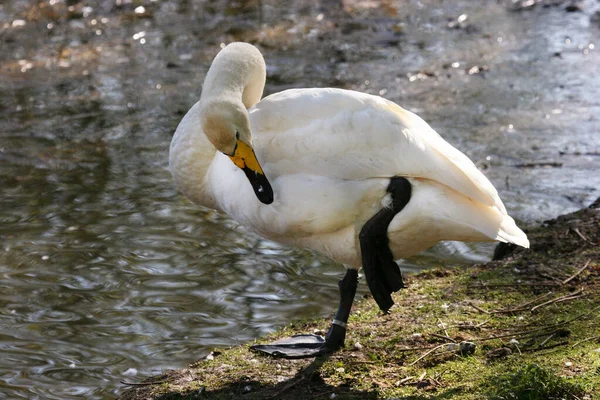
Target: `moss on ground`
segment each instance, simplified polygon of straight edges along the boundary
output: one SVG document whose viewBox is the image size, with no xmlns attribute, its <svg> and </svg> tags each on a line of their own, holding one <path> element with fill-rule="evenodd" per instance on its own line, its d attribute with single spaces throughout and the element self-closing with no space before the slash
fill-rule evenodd
<svg viewBox="0 0 600 400">
<path fill-rule="evenodd" d="M 148 379 L 144 385 L 131 387 L 122 394 L 121 400 L 148 399 L 329 399 L 367 399 L 371 398 L 491 400 L 600 399 L 600 200 L 589 208 L 560 217 L 528 232 L 532 245 L 530 250 L 517 250 L 505 259 L 473 267 L 430 271 L 407 277 L 408 288 L 394 295 L 395 305 L 389 314 L 381 314 L 371 298 L 357 302 L 350 319 L 346 347 L 328 357 L 303 360 L 287 360 L 267 358 L 250 352 L 247 345 L 216 351 L 209 359 L 199 360 L 188 368 Z M 301 332 L 325 331 L 330 320 L 316 320 L 291 324 L 271 336 L 257 341 L 262 343 Z M 477 345 L 473 354 L 460 354 L 456 347 L 465 342 Z"/>
<path fill-rule="evenodd" d="M 518 400 L 558 400 L 567 398 L 584 397 L 586 392 L 584 388 L 581 384 L 559 376 L 552 371 L 543 368 L 536 364 L 530 364 L 511 374 L 500 377 L 497 384 L 493 385 L 490 389 L 488 396 L 491 400 L 507 400 L 511 399 Z"/>
</svg>

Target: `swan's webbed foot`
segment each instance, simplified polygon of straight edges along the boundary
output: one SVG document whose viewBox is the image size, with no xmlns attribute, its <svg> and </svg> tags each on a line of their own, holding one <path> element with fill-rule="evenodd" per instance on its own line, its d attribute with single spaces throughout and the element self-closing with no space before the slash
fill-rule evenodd
<svg viewBox="0 0 600 400">
<path fill-rule="evenodd" d="M 266 354 L 274 357 L 291 359 L 315 357 L 323 354 L 326 347 L 325 340 L 322 336 L 310 334 L 300 334 L 264 345 L 254 345 L 250 347 L 251 350 Z"/>
<path fill-rule="evenodd" d="M 313 334 L 301 334 L 286 338 L 264 345 L 255 345 L 250 347 L 251 350 L 255 351 L 279 358 L 294 359 L 316 357 L 334 352 L 343 346 L 344 342 L 346 329 L 334 323 L 329 330 L 325 339 L 321 336 Z"/>
<path fill-rule="evenodd" d="M 275 357 L 293 359 L 314 357 L 332 353 L 344 346 L 346 331 L 346 326 L 357 287 L 358 271 L 353 269 L 348 269 L 344 278 L 338 284 L 340 291 L 340 305 L 336 314 L 333 322 L 325 338 L 321 336 L 312 334 L 302 334 L 283 339 L 264 345 L 255 345 L 250 347 L 251 350 L 259 352 Z"/>
</svg>

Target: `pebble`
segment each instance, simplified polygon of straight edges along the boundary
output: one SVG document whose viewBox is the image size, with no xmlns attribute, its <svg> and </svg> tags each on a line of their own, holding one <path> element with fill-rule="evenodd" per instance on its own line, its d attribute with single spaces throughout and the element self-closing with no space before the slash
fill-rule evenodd
<svg viewBox="0 0 600 400">
<path fill-rule="evenodd" d="M 466 341 L 462 342 L 461 342 L 459 347 L 460 353 L 464 355 L 468 354 L 472 354 L 474 353 L 476 348 L 476 344 L 472 342 Z"/>
<path fill-rule="evenodd" d="M 503 358 L 508 356 L 512 354 L 512 350 L 510 348 L 504 347 L 500 347 L 502 348 L 495 349 L 491 351 L 490 351 L 485 355 L 490 358 Z"/>
<path fill-rule="evenodd" d="M 472 342 L 464 341 L 465 342 L 447 344 L 449 345 L 446 346 L 446 351 L 453 351 L 458 353 L 462 355 L 469 355 L 474 353 L 476 348 L 476 344 Z"/>
</svg>

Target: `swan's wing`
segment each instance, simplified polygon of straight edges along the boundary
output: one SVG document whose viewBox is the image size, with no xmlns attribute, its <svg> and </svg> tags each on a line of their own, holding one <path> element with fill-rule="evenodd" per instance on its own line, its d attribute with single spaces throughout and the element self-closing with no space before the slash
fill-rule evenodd
<svg viewBox="0 0 600 400">
<path fill-rule="evenodd" d="M 429 178 L 437 181 L 467 196 L 490 206 L 496 206 L 503 214 L 507 214 L 505 207 L 500 198 L 496 189 L 491 183 L 467 156 L 448 143 L 422 119 L 415 114 L 404 109 L 394 103 L 387 101 L 390 111 L 396 115 L 403 125 L 410 131 L 410 135 L 420 137 L 426 145 L 429 150 L 431 162 L 437 167 L 429 170 L 430 176 L 415 176 Z"/>
<path fill-rule="evenodd" d="M 347 180 L 356 180 L 374 178 L 388 178 L 396 175 L 434 180 L 488 206 L 495 206 L 502 214 L 506 214 L 506 210 L 492 184 L 465 155 L 448 143 L 418 116 L 382 98 L 362 93 L 338 89 L 294 89 L 268 96 L 250 110 L 250 119 L 259 157 L 268 176 L 302 174 L 319 175 Z"/>
</svg>

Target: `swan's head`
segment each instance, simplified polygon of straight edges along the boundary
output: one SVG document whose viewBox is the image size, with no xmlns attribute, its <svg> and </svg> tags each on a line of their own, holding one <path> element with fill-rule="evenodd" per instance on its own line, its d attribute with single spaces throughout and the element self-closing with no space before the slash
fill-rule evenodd
<svg viewBox="0 0 600 400">
<path fill-rule="evenodd" d="M 259 163 L 252 147 L 251 129 L 247 111 L 242 102 L 222 101 L 212 101 L 202 106 L 201 118 L 202 130 L 206 136 L 216 149 L 229 157 L 237 167 L 243 170 L 251 184 L 258 199 L 265 204 L 271 204 L 273 200 L 273 193 L 272 188 Z"/>
</svg>

